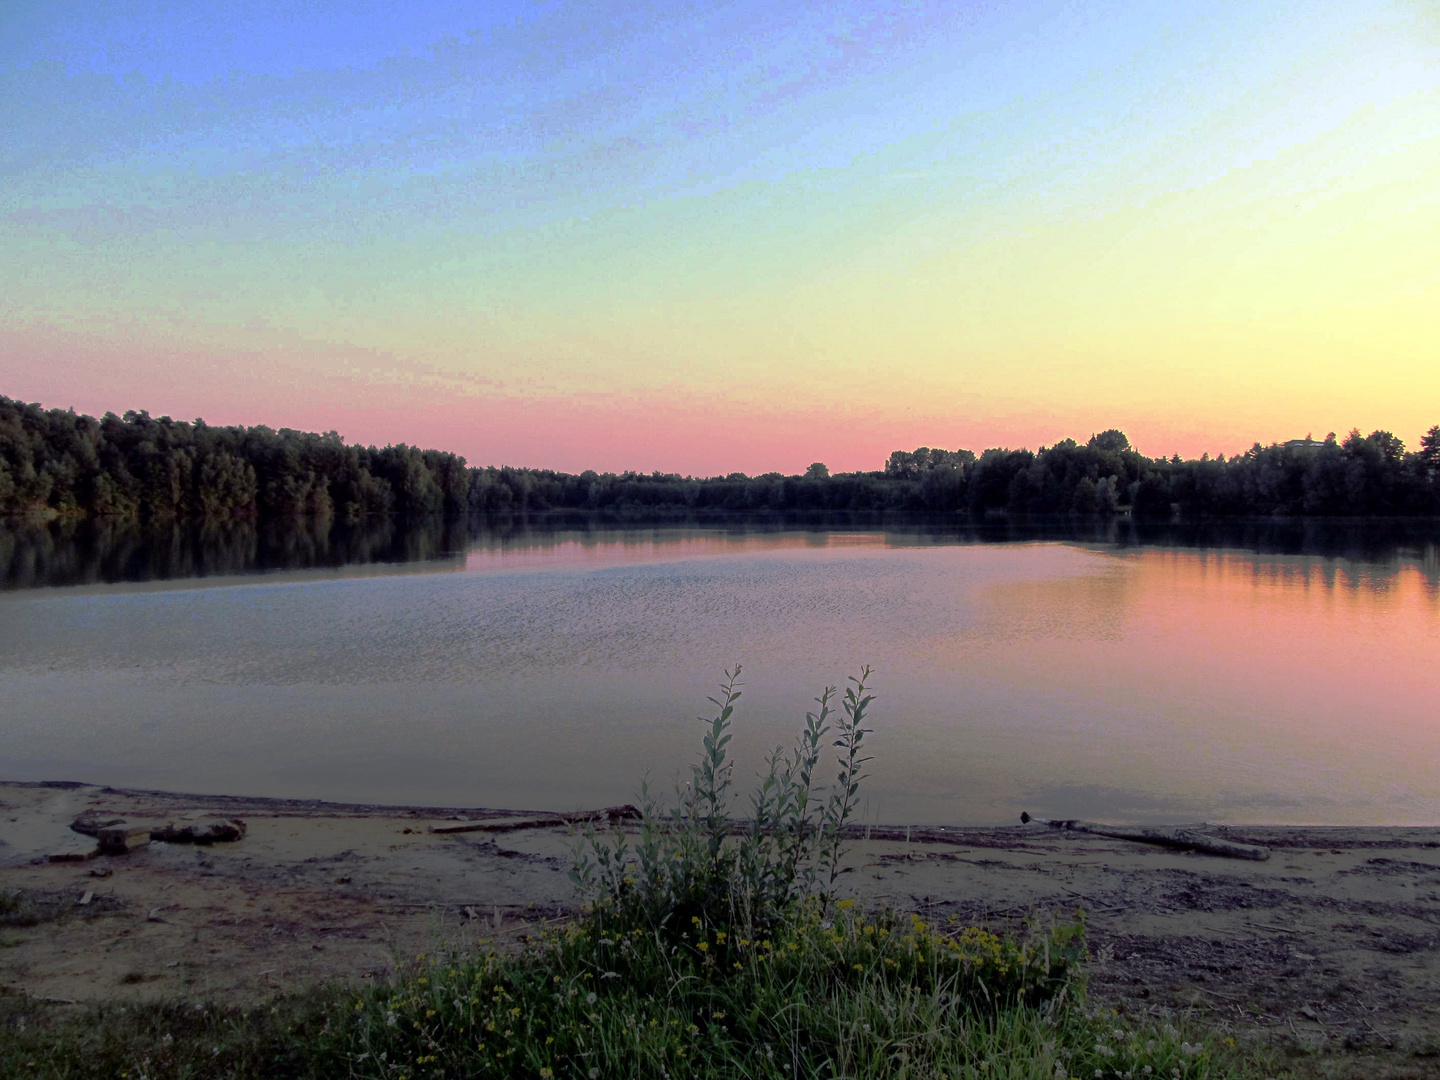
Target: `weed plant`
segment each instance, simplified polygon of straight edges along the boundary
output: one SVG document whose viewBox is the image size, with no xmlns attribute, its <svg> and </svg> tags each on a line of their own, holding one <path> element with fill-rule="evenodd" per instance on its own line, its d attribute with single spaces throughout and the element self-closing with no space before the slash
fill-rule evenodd
<svg viewBox="0 0 1440 1080">
<path fill-rule="evenodd" d="M 816 700 L 818 711 L 808 713 L 795 747 L 787 754 L 779 747 L 766 758 L 766 771 L 751 797 L 748 826 L 733 822 L 734 764 L 728 749 L 736 703 L 741 696 L 739 665 L 725 673 L 712 717 L 704 719 L 702 751 L 686 784 L 677 785 L 674 807 L 662 809 L 645 784 L 641 789 L 639 834 L 632 851 L 626 833 L 618 828 L 608 839 L 589 833 L 576 848 L 570 877 L 598 919 L 626 927 L 643 927 L 675 944 L 697 924 L 709 929 L 723 927 L 753 938 L 789 919 L 796 905 L 816 895 L 828 903 L 840 876 L 845 826 L 855 811 L 865 763 L 866 714 L 873 700 L 868 666 L 851 679 L 835 712 L 836 688 L 828 686 Z M 838 751 L 836 783 L 821 800 L 815 779 L 827 738 Z"/>
</svg>

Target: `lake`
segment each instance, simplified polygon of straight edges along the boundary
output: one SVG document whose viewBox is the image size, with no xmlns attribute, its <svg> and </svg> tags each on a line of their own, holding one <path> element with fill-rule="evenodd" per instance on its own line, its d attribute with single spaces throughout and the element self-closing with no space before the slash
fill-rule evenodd
<svg viewBox="0 0 1440 1080">
<path fill-rule="evenodd" d="M 418 537 L 394 525 L 381 539 L 329 529 L 297 539 L 259 530 L 201 537 L 13 531 L 0 539 L 0 778 L 69 779 L 143 788 L 388 803 L 571 809 L 631 801 L 643 773 L 665 790 L 699 746 L 699 715 L 727 665 L 744 665 L 734 747 L 743 782 L 773 745 L 791 743 L 814 696 L 868 664 L 875 668 L 871 776 L 864 789 L 864 820 L 913 823 L 1000 824 L 1030 813 L 1114 820 L 1433 825 L 1440 821 L 1440 563 L 1432 533 L 1383 538 L 1359 528 L 1250 526 L 1186 533 L 1111 523 L 1051 527 L 838 523 L 617 526 L 559 521 L 538 527 L 430 526 Z"/>
</svg>

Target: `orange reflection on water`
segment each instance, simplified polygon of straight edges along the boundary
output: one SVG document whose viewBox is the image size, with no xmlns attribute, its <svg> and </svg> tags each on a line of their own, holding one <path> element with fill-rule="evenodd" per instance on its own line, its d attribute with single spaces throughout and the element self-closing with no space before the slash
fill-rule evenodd
<svg viewBox="0 0 1440 1080">
<path fill-rule="evenodd" d="M 996 586 L 987 591 L 987 617 L 966 643 L 970 655 L 983 657 L 984 685 L 1032 700 L 1052 725 L 1037 758 L 1064 746 L 1075 782 L 1133 789 L 1138 777 L 1164 775 L 1167 798 L 1192 796 L 1199 803 L 1225 791 L 1238 819 L 1277 819 L 1274 808 L 1297 783 L 1329 792 L 1331 821 L 1347 820 L 1347 806 L 1410 792 L 1435 791 L 1440 764 L 1440 577 L 1425 563 L 1357 564 L 1311 557 L 1274 557 L 1168 549 L 1143 549 L 1119 554 L 1096 554 L 1091 572 Z"/>
<path fill-rule="evenodd" d="M 1150 550 L 1136 558 L 1138 579 L 1130 617 L 1138 632 L 1132 638 L 1146 664 L 1160 670 L 1179 652 L 1205 658 L 1193 677 L 1272 706 L 1275 714 L 1304 719 L 1290 726 L 1290 735 L 1297 740 L 1364 731 L 1376 738 L 1432 743 L 1437 734 L 1435 702 L 1440 701 L 1440 664 L 1434 663 L 1440 641 L 1440 588 L 1414 564 L 1385 568 L 1303 558 L 1242 557 Z"/>
<path fill-rule="evenodd" d="M 717 535 L 716 530 L 645 528 L 599 538 L 586 532 L 558 532 L 540 543 L 531 538 L 512 545 L 499 542 L 472 548 L 465 554 L 465 571 L 534 570 L 553 568 L 597 569 L 608 566 L 674 562 L 696 559 L 747 556 L 808 549 L 883 549 L 890 545 L 884 534 L 869 532 L 844 533 L 832 532 L 755 534 Z"/>
</svg>

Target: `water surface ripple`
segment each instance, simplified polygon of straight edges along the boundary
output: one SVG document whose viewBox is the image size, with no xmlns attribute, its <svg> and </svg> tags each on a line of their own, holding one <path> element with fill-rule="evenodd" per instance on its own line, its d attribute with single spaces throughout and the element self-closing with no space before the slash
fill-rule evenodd
<svg viewBox="0 0 1440 1080">
<path fill-rule="evenodd" d="M 744 536 L 717 529 L 654 529 L 513 544 L 479 544 L 420 573 L 268 575 L 153 584 L 17 590 L 0 597 L 0 775 L 13 779 L 66 778 L 156 788 L 364 801 L 566 809 L 628 800 L 643 772 L 668 785 L 699 739 L 694 717 L 726 664 L 745 664 L 735 748 L 744 777 L 774 743 L 789 742 L 814 694 L 867 663 L 876 667 L 875 760 L 863 812 L 873 821 L 1008 822 L 1021 811 L 1125 820 L 1430 824 L 1440 821 L 1440 579 L 1432 556 L 1356 559 L 1156 546 L 1121 547 L 1048 542 L 928 544 L 882 532 L 779 532 Z"/>
</svg>

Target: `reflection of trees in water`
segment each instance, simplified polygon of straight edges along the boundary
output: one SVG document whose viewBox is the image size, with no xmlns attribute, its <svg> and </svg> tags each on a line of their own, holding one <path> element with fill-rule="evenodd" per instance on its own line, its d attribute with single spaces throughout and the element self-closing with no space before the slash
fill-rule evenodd
<svg viewBox="0 0 1440 1080">
<path fill-rule="evenodd" d="M 720 517 L 676 515 L 647 519 L 576 513 L 404 518 L 382 516 L 351 524 L 332 517 L 304 517 L 218 523 L 146 525 L 102 519 L 76 522 L 0 523 L 0 583 L 9 588 L 162 580 L 379 564 L 402 564 L 461 558 L 467 550 L 520 550 L 577 541 L 585 544 L 663 542 L 683 530 L 733 538 L 803 531 L 822 541 L 826 532 L 874 532 L 897 546 L 1055 541 L 1116 548 L 1159 546 L 1218 551 L 1227 549 L 1269 556 L 1309 556 L 1363 563 L 1366 579 L 1383 579 L 1408 566 L 1417 568 L 1432 588 L 1440 591 L 1440 521 L 1219 520 L 1201 523 L 1169 523 L 1123 518 L 921 515 L 895 513 L 819 512 L 811 514 Z M 1321 579 L 1339 584 L 1359 583 L 1353 575 L 1321 567 Z"/>
<path fill-rule="evenodd" d="M 351 525 L 332 518 L 303 518 L 195 524 L 168 523 L 151 527 L 132 522 L 95 521 L 39 524 L 11 523 L 0 527 L 0 580 L 6 588 L 145 581 L 249 574 L 277 570 L 336 568 L 353 565 L 420 562 L 463 553 L 468 535 L 466 523 L 435 517 L 406 522 L 386 517 Z"/>
<path fill-rule="evenodd" d="M 1345 561 L 1363 567 L 1363 576 L 1329 561 L 1315 568 L 1320 580 L 1329 587 L 1375 585 L 1409 567 L 1419 570 L 1431 590 L 1440 591 L 1440 522 L 1429 520 L 1318 521 L 1310 518 L 1281 521 L 1223 521 L 1189 525 L 1159 525 L 1139 523 L 1134 542 L 1204 549 L 1231 549 L 1266 556 L 1303 556 Z"/>
</svg>

